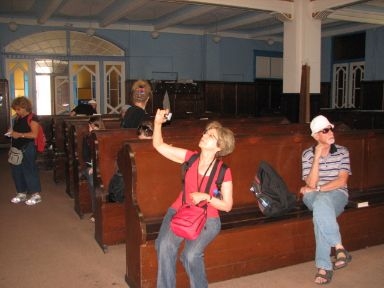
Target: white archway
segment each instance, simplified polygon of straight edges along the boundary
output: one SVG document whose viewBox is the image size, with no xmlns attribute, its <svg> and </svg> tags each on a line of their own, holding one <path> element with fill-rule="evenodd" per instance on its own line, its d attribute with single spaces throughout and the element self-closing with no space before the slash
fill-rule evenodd
<svg viewBox="0 0 384 288">
<path fill-rule="evenodd" d="M 11 100 L 15 97 L 23 95 L 30 97 L 37 111 L 51 111 L 45 107 L 38 110 L 38 105 L 51 105 L 52 114 L 68 113 L 73 106 L 77 105 L 82 96 L 77 95 L 70 77 L 71 66 L 92 60 L 95 64 L 95 75 L 96 83 L 94 83 L 92 98 L 102 103 L 99 113 L 115 113 L 118 108 L 125 104 L 125 73 L 124 50 L 112 43 L 97 36 L 89 36 L 83 32 L 58 30 L 36 33 L 16 40 L 6 45 L 4 50 L 6 57 L 6 75 L 10 82 L 10 96 Z M 113 87 L 113 91 L 108 91 L 109 83 L 105 82 L 112 68 L 108 65 L 109 72 L 105 63 L 111 63 L 112 58 L 116 58 L 113 64 L 120 73 L 118 74 L 120 87 Z M 15 62 L 27 68 L 21 71 L 19 68 L 16 75 L 13 67 Z M 37 101 L 44 92 L 44 99 L 50 99 L 50 101 Z M 110 94 L 114 95 L 113 102 L 109 103 Z M 100 91 L 104 92 L 104 98 L 100 96 Z M 46 85 L 42 84 L 42 79 L 46 80 Z M 51 95 L 45 95 L 51 90 Z M 63 83 L 70 83 L 63 87 Z M 116 91 L 120 92 L 117 96 Z"/>
</svg>

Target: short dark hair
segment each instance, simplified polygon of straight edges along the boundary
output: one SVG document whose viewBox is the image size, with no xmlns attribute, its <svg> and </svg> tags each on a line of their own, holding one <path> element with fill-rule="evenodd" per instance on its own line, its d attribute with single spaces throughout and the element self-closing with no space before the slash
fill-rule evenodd
<svg viewBox="0 0 384 288">
<path fill-rule="evenodd" d="M 88 123 L 91 124 L 92 124 L 97 127 L 101 129 L 105 129 L 104 124 L 100 116 L 98 115 L 94 115 L 90 117 Z"/>
<path fill-rule="evenodd" d="M 151 121 L 144 121 L 138 126 L 137 131 L 137 135 L 143 135 L 147 137 L 151 137 L 153 134 L 153 125 Z"/>
</svg>

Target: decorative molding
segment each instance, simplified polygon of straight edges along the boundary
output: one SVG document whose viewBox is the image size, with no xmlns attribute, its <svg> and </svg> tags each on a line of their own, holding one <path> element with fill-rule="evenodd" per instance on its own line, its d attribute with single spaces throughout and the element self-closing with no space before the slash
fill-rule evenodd
<svg viewBox="0 0 384 288">
<path fill-rule="evenodd" d="M 312 17 L 317 20 L 325 20 L 328 16 L 334 12 L 333 10 L 328 10 L 330 9 L 322 11 L 314 12 L 312 13 Z"/>
<path fill-rule="evenodd" d="M 293 20 L 293 15 L 290 13 L 281 13 L 275 12 L 277 13 L 271 13 L 275 18 L 276 19 L 282 22 L 284 22 Z"/>
</svg>

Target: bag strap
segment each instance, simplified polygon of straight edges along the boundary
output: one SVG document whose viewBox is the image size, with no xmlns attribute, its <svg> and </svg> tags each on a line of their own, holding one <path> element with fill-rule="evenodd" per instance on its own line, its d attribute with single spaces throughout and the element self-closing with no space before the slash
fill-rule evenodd
<svg viewBox="0 0 384 288">
<path fill-rule="evenodd" d="M 200 157 L 200 155 L 199 153 L 195 153 L 186 161 L 181 165 L 181 181 L 183 189 L 183 194 L 182 203 L 185 204 L 185 174 L 187 174 L 188 169 L 189 169 L 196 160 L 196 159 Z"/>
<path fill-rule="evenodd" d="M 219 161 L 216 159 L 213 167 L 211 172 L 207 183 L 205 189 L 205 193 L 209 194 L 209 191 L 212 184 L 213 178 L 216 173 L 217 168 L 220 161 Z"/>
<path fill-rule="evenodd" d="M 32 112 L 28 114 L 27 118 L 27 122 L 30 128 L 30 124 L 32 120 L 33 114 Z"/>
<path fill-rule="evenodd" d="M 218 165 L 220 161 L 216 159 L 213 161 L 215 161 L 214 165 L 211 171 L 209 178 L 207 182 L 207 184 L 205 188 L 205 193 L 209 194 L 210 189 L 212 184 L 213 179 L 216 173 Z M 206 212 L 208 205 L 206 201 L 202 201 L 205 202 L 204 205 L 200 206 L 203 207 L 205 210 Z M 184 194 L 185 196 L 185 193 Z"/>
<path fill-rule="evenodd" d="M 221 167 L 220 168 L 219 174 L 216 181 L 216 185 L 218 189 L 219 193 L 221 190 L 221 186 L 224 179 L 225 174 L 228 167 L 225 163 L 222 163 Z"/>
<path fill-rule="evenodd" d="M 187 171 L 192 165 L 200 155 L 199 153 L 195 153 L 186 161 L 182 164 L 181 168 L 182 176 L 182 181 L 184 185 L 184 183 L 185 175 Z"/>
<path fill-rule="evenodd" d="M 187 161 L 182 164 L 182 183 L 183 191 L 182 200 L 182 204 L 186 204 L 185 187 L 185 177 L 186 173 L 195 161 L 200 155 L 201 154 L 197 153 L 191 156 Z M 221 162 L 216 159 L 215 158 L 215 162 L 209 177 L 207 184 L 205 188 L 205 193 L 207 193 L 208 195 L 214 177 L 216 173 L 219 162 Z M 222 170 L 220 173 L 221 174 L 223 174 Z M 222 175 L 221 177 L 222 179 L 224 175 Z M 219 175 L 218 180 L 221 176 Z M 217 180 L 216 183 L 217 185 Z M 221 187 L 221 182 L 220 185 Z"/>
<path fill-rule="evenodd" d="M 186 161 L 181 165 L 182 181 L 182 187 L 183 191 L 182 200 L 182 204 L 185 204 L 186 201 L 185 196 L 185 177 L 186 173 L 188 170 L 200 155 L 199 153 L 195 153 Z"/>
</svg>

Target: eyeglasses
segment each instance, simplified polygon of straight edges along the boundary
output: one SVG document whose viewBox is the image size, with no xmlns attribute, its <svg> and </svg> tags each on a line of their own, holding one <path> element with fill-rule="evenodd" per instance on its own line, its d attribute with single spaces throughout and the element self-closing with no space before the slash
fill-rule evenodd
<svg viewBox="0 0 384 288">
<path fill-rule="evenodd" d="M 217 142 L 218 138 L 213 134 L 209 134 L 208 131 L 211 129 L 208 129 L 204 131 L 203 134 L 203 135 L 207 135 L 206 134 L 211 138 L 216 140 Z"/>
<path fill-rule="evenodd" d="M 335 128 L 330 127 L 329 128 L 325 128 L 319 132 L 322 132 L 322 134 L 326 134 L 330 131 L 332 131 L 333 133 L 334 129 Z"/>
</svg>

